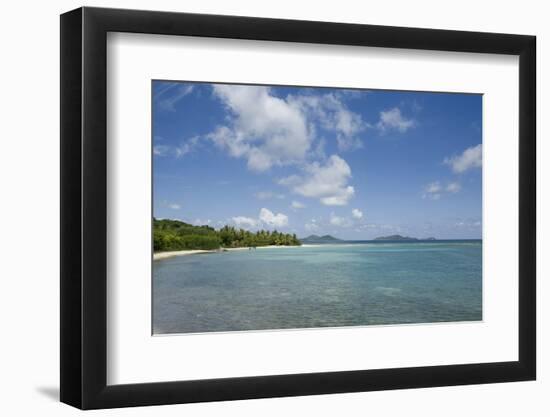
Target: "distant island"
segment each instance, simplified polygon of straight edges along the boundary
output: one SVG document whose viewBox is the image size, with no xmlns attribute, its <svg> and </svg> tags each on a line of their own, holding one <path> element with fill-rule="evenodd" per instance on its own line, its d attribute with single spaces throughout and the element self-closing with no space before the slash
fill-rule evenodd
<svg viewBox="0 0 550 417">
<path fill-rule="evenodd" d="M 380 241 L 418 241 L 419 239 L 412 237 L 397 235 L 392 235 L 388 236 L 377 237 L 373 240 Z"/>
<path fill-rule="evenodd" d="M 375 238 L 374 240 L 379 241 L 433 241 L 437 240 L 437 239 L 433 237 L 429 237 L 420 239 L 413 237 L 404 236 L 400 235 L 392 235 L 388 236 L 384 236 Z"/>
<path fill-rule="evenodd" d="M 343 243 L 364 242 L 361 240 L 357 241 L 351 240 L 344 240 L 336 238 L 330 235 L 325 235 L 321 236 L 313 234 L 307 237 L 298 239 L 303 244 L 312 244 L 335 243 Z M 373 241 L 433 241 L 438 240 L 434 237 L 430 237 L 419 239 L 420 238 L 398 235 L 390 235 L 388 236 L 383 236 L 374 238 Z"/>
<path fill-rule="evenodd" d="M 153 252 L 193 250 L 214 250 L 228 248 L 256 247 L 269 246 L 297 246 L 302 245 L 295 234 L 289 234 L 276 231 L 261 230 L 253 232 L 242 229 L 237 229 L 231 226 L 225 226 L 217 230 L 207 225 L 196 226 L 178 220 L 162 219 L 153 219 Z"/>
<path fill-rule="evenodd" d="M 303 243 L 330 243 L 341 242 L 341 240 L 334 237 L 330 235 L 319 236 L 317 235 L 311 235 L 305 238 L 301 238 L 300 241 Z"/>
</svg>

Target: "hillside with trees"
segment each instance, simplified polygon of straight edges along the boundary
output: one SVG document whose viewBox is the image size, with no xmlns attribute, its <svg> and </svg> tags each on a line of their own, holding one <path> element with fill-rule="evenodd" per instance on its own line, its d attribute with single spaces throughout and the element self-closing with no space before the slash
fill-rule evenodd
<svg viewBox="0 0 550 417">
<path fill-rule="evenodd" d="M 211 250 L 223 248 L 250 247 L 256 247 L 273 245 L 282 246 L 298 246 L 301 244 L 295 234 L 287 234 L 276 231 L 260 230 L 256 232 L 252 232 L 242 229 L 237 229 L 231 226 L 225 226 L 218 230 L 206 225 L 200 226 L 196 226 L 176 220 L 165 219 L 161 220 L 153 219 L 153 244 L 155 252 L 166 251 L 189 250 L 200 249 Z"/>
</svg>

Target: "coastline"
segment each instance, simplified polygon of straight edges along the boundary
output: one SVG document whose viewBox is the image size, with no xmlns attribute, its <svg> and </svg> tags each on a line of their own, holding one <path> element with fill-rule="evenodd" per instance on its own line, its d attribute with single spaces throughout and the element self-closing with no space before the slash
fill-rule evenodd
<svg viewBox="0 0 550 417">
<path fill-rule="evenodd" d="M 198 254 L 211 253 L 220 253 L 234 251 L 250 250 L 250 247 L 238 247 L 236 248 L 224 248 L 208 250 L 184 250 L 178 251 L 158 252 L 153 254 L 153 261 L 161 260 L 177 256 L 186 256 Z M 267 246 L 262 246 L 256 247 L 256 249 L 277 248 L 292 248 L 299 247 L 301 246 L 273 245 L 269 245 Z"/>
<path fill-rule="evenodd" d="M 428 244 L 439 243 L 446 243 L 448 240 L 439 240 L 435 241 L 425 241 L 403 242 L 377 241 L 361 241 L 357 243 L 338 243 L 316 244 L 303 244 L 299 246 L 281 245 L 258 246 L 256 249 L 270 249 L 293 248 L 331 247 L 334 246 L 343 247 L 361 245 L 377 245 L 382 246 L 403 243 Z M 161 260 L 177 256 L 184 256 L 208 253 L 222 253 L 224 252 L 250 250 L 250 247 L 238 247 L 236 248 L 224 248 L 209 250 L 186 250 L 176 251 L 158 252 L 153 254 L 153 261 Z M 472 241 L 479 241 L 476 239 L 466 239 L 461 241 L 468 243 Z"/>
</svg>

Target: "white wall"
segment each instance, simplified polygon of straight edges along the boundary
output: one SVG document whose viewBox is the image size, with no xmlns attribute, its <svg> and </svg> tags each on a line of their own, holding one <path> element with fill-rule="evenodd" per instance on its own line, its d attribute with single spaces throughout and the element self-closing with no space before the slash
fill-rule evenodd
<svg viewBox="0 0 550 417">
<path fill-rule="evenodd" d="M 0 344 L 0 381 L 2 397 L 0 408 L 4 415 L 31 415 L 35 413 L 57 415 L 75 415 L 78 411 L 57 402 L 58 384 L 58 286 L 59 134 L 59 52 L 59 14 L 82 5 L 79 1 L 61 0 L 56 2 L 23 1 L 3 3 L 0 27 L 2 85 L 0 89 L 1 125 L 0 178 L 3 198 L 0 208 L 2 261 L 0 265 L 2 340 Z M 486 414 L 504 416 L 522 414 L 532 416 L 548 415 L 550 408 L 546 393 L 550 392 L 550 366 L 546 354 L 549 350 L 550 328 L 544 319 L 550 315 L 550 302 L 541 303 L 550 296 L 548 252 L 550 248 L 550 223 L 539 214 L 550 211 L 550 193 L 544 182 L 550 180 L 550 167 L 541 163 L 550 159 L 550 146 L 541 140 L 548 133 L 548 122 L 542 120 L 544 99 L 550 96 L 549 85 L 542 72 L 548 73 L 550 31 L 544 2 L 533 0 L 513 1 L 414 1 L 362 2 L 350 0 L 305 2 L 282 0 L 267 2 L 248 0 L 189 0 L 185 2 L 165 0 L 88 1 L 85 5 L 320 20 L 407 26 L 533 34 L 538 37 L 539 237 L 539 380 L 535 382 L 292 398 L 101 411 L 93 415 L 191 415 L 203 416 L 310 415 L 365 415 L 476 416 Z"/>
</svg>

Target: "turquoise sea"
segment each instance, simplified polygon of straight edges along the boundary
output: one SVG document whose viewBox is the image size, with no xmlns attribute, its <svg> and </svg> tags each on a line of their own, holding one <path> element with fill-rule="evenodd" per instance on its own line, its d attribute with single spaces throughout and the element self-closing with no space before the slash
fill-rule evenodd
<svg viewBox="0 0 550 417">
<path fill-rule="evenodd" d="M 170 258 L 153 262 L 153 334 L 307 328 L 468 321 L 482 320 L 482 242 L 478 240 L 458 241 L 380 242 L 364 242 L 298 247 L 287 247 L 200 254 Z"/>
</svg>

